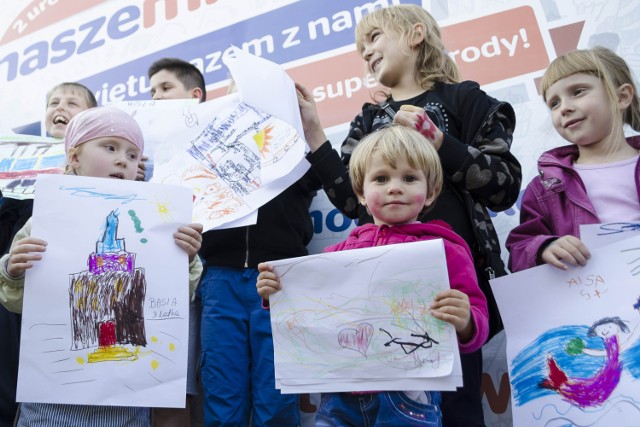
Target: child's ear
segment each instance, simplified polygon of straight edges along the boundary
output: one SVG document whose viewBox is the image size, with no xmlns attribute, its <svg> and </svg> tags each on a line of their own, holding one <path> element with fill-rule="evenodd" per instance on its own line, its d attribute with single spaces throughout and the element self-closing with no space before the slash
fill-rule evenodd
<svg viewBox="0 0 640 427">
<path fill-rule="evenodd" d="M 437 197 L 437 194 L 433 191 L 428 194 L 426 199 L 425 200 L 425 205 L 424 203 L 425 208 L 429 208 L 435 201 Z"/>
<path fill-rule="evenodd" d="M 632 102 L 633 98 L 635 95 L 633 88 L 631 84 L 626 83 L 622 85 L 617 89 L 618 101 L 618 107 L 621 109 L 626 109 Z"/>
<path fill-rule="evenodd" d="M 423 23 L 417 23 L 413 25 L 413 30 L 411 35 L 411 39 L 409 40 L 410 46 L 412 49 L 421 44 L 425 40 L 426 34 L 426 29 Z"/>
<path fill-rule="evenodd" d="M 202 89 L 200 87 L 196 87 L 191 90 L 192 98 L 197 99 L 201 99 L 201 97 L 203 93 Z"/>
<path fill-rule="evenodd" d="M 79 151 L 76 147 L 72 147 L 68 149 L 67 158 L 67 163 L 70 168 L 74 170 L 78 168 L 79 164 Z"/>
</svg>

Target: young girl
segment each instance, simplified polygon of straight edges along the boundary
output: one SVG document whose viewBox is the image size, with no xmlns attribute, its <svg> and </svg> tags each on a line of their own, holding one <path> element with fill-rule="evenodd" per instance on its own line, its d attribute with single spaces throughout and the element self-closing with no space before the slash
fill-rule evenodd
<svg viewBox="0 0 640 427">
<path fill-rule="evenodd" d="M 586 265 L 590 252 L 578 237 L 580 225 L 624 221 L 640 221 L 640 163 L 639 159 L 640 137 L 624 138 L 623 127 L 625 123 L 640 132 L 640 100 L 629 68 L 623 59 L 608 49 L 599 47 L 590 50 L 577 50 L 559 57 L 550 64 L 541 81 L 541 93 L 551 112 L 552 123 L 557 132 L 573 145 L 559 147 L 543 153 L 538 162 L 539 174 L 527 187 L 522 200 L 520 224 L 511 231 L 506 243 L 510 256 L 509 264 L 512 271 L 518 271 L 546 263 L 565 270 L 571 265 Z"/>
<path fill-rule="evenodd" d="M 76 175 L 116 179 L 135 180 L 139 160 L 144 147 L 143 137 L 139 127 L 133 118 L 121 110 L 111 107 L 96 107 L 77 114 L 70 122 L 65 134 L 65 147 L 67 155 L 67 173 Z M 95 426 L 111 425 L 146 426 L 150 424 L 148 408 L 128 407 L 71 405 L 33 403 L 21 403 L 18 426 L 64 426 L 68 425 Z M 11 246 L 10 252 L 0 259 L 0 301 L 8 310 L 21 313 L 25 271 L 44 256 L 48 243 L 31 235 L 31 218 L 25 225 L 17 234 Z M 202 225 L 190 224 L 179 228 L 174 235 L 175 243 L 189 254 L 190 292 L 194 290 L 202 270 L 202 265 L 196 254 L 201 245 Z"/>
<path fill-rule="evenodd" d="M 362 18 L 355 31 L 356 45 L 366 63 L 367 70 L 387 89 L 383 102 L 376 104 L 366 103 L 351 124 L 349 134 L 342 146 L 342 159 L 348 167 L 352 151 L 364 136 L 392 122 L 419 129 L 428 138 L 437 150 L 445 175 L 443 191 L 431 210 L 418 216 L 420 221 L 438 219 L 446 221 L 467 242 L 473 254 L 478 281 L 488 300 L 490 317 L 490 337 L 502 329 L 502 323 L 488 280 L 506 273 L 500 257 L 500 245 L 487 209 L 498 212 L 511 207 L 519 195 L 521 180 L 520 165 L 510 151 L 515 121 L 514 111 L 509 104 L 492 99 L 473 81 L 459 82 L 459 75 L 455 64 L 445 51 L 438 25 L 430 14 L 417 5 L 398 5 L 374 11 Z M 484 426 L 481 397 L 482 356 L 479 351 L 462 358 L 464 387 L 453 393 L 443 393 L 444 423 L 449 426 Z M 358 204 L 349 185 L 347 173 L 337 167 L 335 173 L 322 183 L 331 202 L 348 217 L 359 218 L 359 225 L 372 221 L 369 213 Z M 310 93 L 301 88 L 304 98 L 300 105 L 303 110 L 313 109 Z M 306 124 L 305 132 L 324 139 L 322 132 L 306 132 L 308 128 L 321 128 L 317 119 Z"/>
<path fill-rule="evenodd" d="M 443 174 L 435 148 L 419 132 L 400 126 L 392 126 L 365 137 L 354 151 L 351 161 L 350 173 L 352 186 L 360 204 L 370 212 L 374 222 L 356 227 L 344 242 L 327 248 L 325 252 L 443 238 L 451 289 L 437 294 L 431 307 L 431 315 L 453 325 L 457 333 L 460 349 L 464 353 L 476 351 L 483 345 L 488 335 L 488 319 L 486 300 L 477 283 L 470 251 L 464 240 L 442 221 L 418 222 L 419 215 L 432 207 L 442 188 Z M 413 425 L 442 426 L 439 405 L 439 392 L 373 392 L 368 393 L 329 393 L 323 394 L 316 425 L 355 425 L 388 426 L 409 423 Z M 259 273 L 257 284 L 258 293 L 266 300 L 270 294 L 280 289 L 280 282 L 268 262 L 258 265 Z"/>
</svg>

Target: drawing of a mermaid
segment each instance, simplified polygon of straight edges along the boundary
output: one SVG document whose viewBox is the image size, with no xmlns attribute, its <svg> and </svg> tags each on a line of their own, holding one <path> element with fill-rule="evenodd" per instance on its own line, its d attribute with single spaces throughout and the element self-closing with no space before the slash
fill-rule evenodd
<svg viewBox="0 0 640 427">
<path fill-rule="evenodd" d="M 587 335 L 591 337 L 597 336 L 603 339 L 604 350 L 593 349 L 584 347 L 584 342 L 580 339 L 573 340 L 567 348 L 568 353 L 576 355 L 582 353 L 596 357 L 604 356 L 605 360 L 602 368 L 591 377 L 587 378 L 571 378 L 560 368 L 555 360 L 550 354 L 547 358 L 548 378 L 540 382 L 540 387 L 553 390 L 560 394 L 565 400 L 580 407 L 592 407 L 601 405 L 608 399 L 620 381 L 623 365 L 620 354 L 634 342 L 640 329 L 637 325 L 631 333 L 629 327 L 618 317 L 606 317 L 595 322 L 590 328 Z M 620 343 L 621 333 L 630 334 L 624 342 Z"/>
</svg>

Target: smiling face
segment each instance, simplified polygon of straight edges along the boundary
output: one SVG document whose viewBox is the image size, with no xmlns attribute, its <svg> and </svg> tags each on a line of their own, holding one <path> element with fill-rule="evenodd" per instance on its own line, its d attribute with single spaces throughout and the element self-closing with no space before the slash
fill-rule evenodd
<svg viewBox="0 0 640 427">
<path fill-rule="evenodd" d="M 57 138 L 63 138 L 68 124 L 73 117 L 80 112 L 90 108 L 87 101 L 86 96 L 81 89 L 63 86 L 53 91 L 50 95 L 47 104 L 45 115 L 45 128 L 48 135 Z"/>
<path fill-rule="evenodd" d="M 619 333 L 619 327 L 614 323 L 603 323 L 605 324 L 598 325 L 595 329 L 595 334 L 602 338 L 606 338 L 615 334 Z"/>
<path fill-rule="evenodd" d="M 68 158 L 69 167 L 74 170 L 77 175 L 93 177 L 134 180 L 136 177 L 137 169 L 141 154 L 139 149 L 132 142 L 120 137 L 99 137 L 83 143 L 81 145 L 69 149 Z"/>
<path fill-rule="evenodd" d="M 366 64 L 368 72 L 381 84 L 391 89 L 415 83 L 416 79 L 415 74 L 416 63 L 418 54 L 416 50 L 409 47 L 405 40 L 393 34 L 388 33 L 380 28 L 373 28 L 366 36 L 362 42 L 361 54 Z"/>
<path fill-rule="evenodd" d="M 384 161 L 380 154 L 374 154 L 367 168 L 363 182 L 363 194 L 359 197 L 362 204 L 367 207 L 372 216 L 376 225 L 397 225 L 415 222 L 421 211 L 433 203 L 435 196 L 430 193 L 424 172 L 411 166 L 405 156 L 399 156 L 394 167 Z"/>
<path fill-rule="evenodd" d="M 181 99 L 200 98 L 201 92 L 200 88 L 187 89 L 185 86 L 177 77 L 173 72 L 164 69 L 157 72 L 150 77 L 151 95 L 153 100 L 172 99 Z"/>
<path fill-rule="evenodd" d="M 550 109 L 554 128 L 566 140 L 578 146 L 580 150 L 605 150 L 616 117 L 612 114 L 610 101 L 602 81 L 594 75 L 583 73 L 577 73 L 559 80 L 549 87 L 545 94 L 547 104 Z"/>
</svg>

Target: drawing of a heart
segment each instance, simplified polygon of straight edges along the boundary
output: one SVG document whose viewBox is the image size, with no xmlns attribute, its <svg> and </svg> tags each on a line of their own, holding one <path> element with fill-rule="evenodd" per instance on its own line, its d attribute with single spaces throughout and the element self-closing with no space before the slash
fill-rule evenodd
<svg viewBox="0 0 640 427">
<path fill-rule="evenodd" d="M 366 352 L 373 334 L 374 329 L 372 325 L 366 323 L 362 323 L 357 326 L 357 329 L 349 328 L 342 329 L 339 333 L 338 340 L 340 346 L 344 348 L 354 350 L 366 356 Z"/>
</svg>

